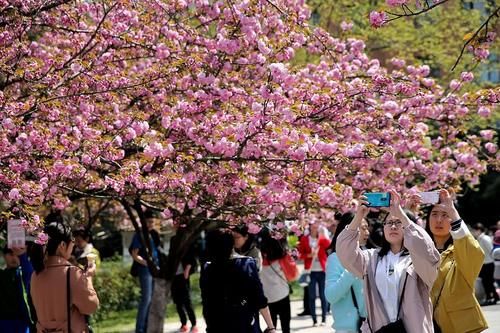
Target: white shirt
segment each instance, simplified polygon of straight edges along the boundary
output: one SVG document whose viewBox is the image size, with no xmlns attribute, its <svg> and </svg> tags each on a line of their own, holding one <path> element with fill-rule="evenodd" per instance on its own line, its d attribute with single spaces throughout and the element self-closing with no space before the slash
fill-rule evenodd
<svg viewBox="0 0 500 333">
<path fill-rule="evenodd" d="M 283 299 L 289 295 L 289 287 L 284 273 L 278 260 L 277 260 L 268 265 L 263 265 L 261 270 L 260 275 L 261 282 L 263 286 L 264 294 L 268 300 L 269 303 L 273 303 Z"/>
<path fill-rule="evenodd" d="M 324 270 L 323 269 L 320 263 L 317 254 L 316 256 L 311 259 L 313 259 L 312 262 L 311 271 L 317 272 L 321 272 Z M 311 236 L 309 236 L 309 244 L 313 252 L 316 251 L 319 246 L 318 242 L 318 238 L 314 238 Z"/>
<path fill-rule="evenodd" d="M 483 233 L 481 233 L 478 237 L 477 239 L 484 253 L 484 260 L 483 264 L 487 264 L 495 262 L 494 261 L 492 257 L 493 244 L 492 239 L 491 237 Z"/>
<path fill-rule="evenodd" d="M 402 276 L 405 271 L 405 266 L 401 261 L 401 252 L 395 254 L 390 251 L 378 263 L 375 277 L 377 289 L 383 301 L 385 309 L 391 323 L 397 320 L 398 307 L 399 303 L 399 284 Z"/>
</svg>

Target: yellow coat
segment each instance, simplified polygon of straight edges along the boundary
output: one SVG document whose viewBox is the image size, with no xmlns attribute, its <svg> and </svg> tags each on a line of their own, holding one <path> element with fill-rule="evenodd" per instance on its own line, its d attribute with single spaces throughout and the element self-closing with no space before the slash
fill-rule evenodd
<svg viewBox="0 0 500 333">
<path fill-rule="evenodd" d="M 441 254 L 441 262 L 438 275 L 431 292 L 431 297 L 434 308 L 434 318 L 440 327 L 443 333 L 467 333 L 480 332 L 486 329 L 488 326 L 479 304 L 475 296 L 474 290 L 475 282 L 481 269 L 483 262 L 484 254 L 479 244 L 467 230 L 465 237 L 454 239 L 453 245 L 451 246 Z"/>
</svg>

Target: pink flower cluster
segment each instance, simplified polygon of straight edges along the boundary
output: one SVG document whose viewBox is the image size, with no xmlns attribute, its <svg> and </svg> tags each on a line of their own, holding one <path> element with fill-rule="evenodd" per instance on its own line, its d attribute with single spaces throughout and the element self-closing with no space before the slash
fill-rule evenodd
<svg viewBox="0 0 500 333">
<path fill-rule="evenodd" d="M 350 209 L 353 197 L 368 189 L 385 190 L 389 184 L 403 190 L 406 183 L 432 188 L 459 181 L 475 183 L 488 164 L 499 165 L 494 131 L 484 129 L 479 136 L 461 132 L 471 113 L 489 116 L 500 98 L 493 89 L 463 95 L 459 89 L 474 79 L 471 73 L 462 73 L 460 80 L 450 82 L 451 91 L 438 85 L 431 76 L 429 66 L 410 66 L 400 59 L 392 60 L 393 71 L 365 54 L 365 42 L 352 38 L 340 39 L 319 28 L 311 29 L 306 24 L 310 13 L 302 0 L 277 0 L 272 2 L 281 10 L 254 2 L 239 0 L 233 2 L 196 1 L 192 3 L 167 1 L 117 2 L 102 24 L 103 12 L 98 2 L 80 2 L 60 6 L 33 18 L 34 28 L 43 23 L 45 30 L 30 30 L 29 18 L 13 17 L 10 25 L 0 27 L 0 35 L 9 40 L 0 50 L 3 59 L 20 58 L 6 70 L 13 74 L 0 94 L 0 188 L 0 198 L 26 215 L 29 227 L 39 226 L 33 212 L 43 205 L 66 209 L 74 204 L 69 198 L 90 196 L 102 199 L 141 198 L 162 206 L 164 218 L 170 220 L 185 211 L 227 221 L 248 223 L 252 232 L 258 232 L 264 221 L 275 224 L 277 232 L 285 227 L 280 222 L 298 217 L 306 208 L 328 207 L 343 210 Z M 299 50 L 319 59 L 318 63 L 292 66 L 292 56 Z M 388 18 L 384 12 L 372 12 L 369 19 L 374 26 L 382 26 Z M 167 13 L 178 17 L 175 24 L 165 19 Z M 41 1 L 26 2 L 27 9 L 39 5 Z M 345 22 L 341 28 L 348 31 L 352 24 Z M 38 39 L 34 43 L 31 37 L 36 31 Z"/>
</svg>

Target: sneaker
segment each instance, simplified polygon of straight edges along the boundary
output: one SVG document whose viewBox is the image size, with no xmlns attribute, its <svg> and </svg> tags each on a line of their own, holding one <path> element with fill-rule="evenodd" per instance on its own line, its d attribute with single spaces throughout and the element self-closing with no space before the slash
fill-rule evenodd
<svg viewBox="0 0 500 333">
<path fill-rule="evenodd" d="M 182 325 L 179 330 L 178 332 L 182 333 L 186 333 L 189 332 L 188 326 L 186 325 Z"/>
<path fill-rule="evenodd" d="M 302 312 L 297 314 L 297 316 L 300 316 L 298 317 L 303 316 L 307 316 L 311 315 L 310 312 L 304 311 Z"/>
<path fill-rule="evenodd" d="M 190 333 L 199 333 L 199 330 L 197 326 L 192 326 L 191 329 Z"/>
</svg>

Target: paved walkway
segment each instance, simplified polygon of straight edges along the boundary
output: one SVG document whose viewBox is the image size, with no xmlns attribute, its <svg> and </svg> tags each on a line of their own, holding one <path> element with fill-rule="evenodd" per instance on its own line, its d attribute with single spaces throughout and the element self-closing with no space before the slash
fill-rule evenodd
<svg viewBox="0 0 500 333">
<path fill-rule="evenodd" d="M 327 320 L 327 325 L 325 326 L 312 327 L 312 319 L 309 317 L 297 317 L 296 314 L 302 311 L 302 301 L 292 301 L 292 310 L 291 331 L 298 333 L 333 333 L 334 331 L 331 327 L 333 320 L 331 315 L 328 315 Z M 500 332 L 500 305 L 496 305 L 494 306 L 488 306 L 482 308 L 485 315 L 488 321 L 490 328 L 483 332 L 492 333 Z M 167 333 L 173 333 L 178 332 L 179 324 L 175 323 L 169 323 L 165 325 L 164 332 Z M 200 333 L 205 333 L 205 324 L 203 319 L 199 319 Z M 319 314 L 319 318 L 321 318 L 321 311 L 319 305 L 319 298 L 317 301 L 317 314 Z M 262 327 L 266 327 L 261 319 Z M 278 332 L 281 332 L 278 325 Z"/>
</svg>

